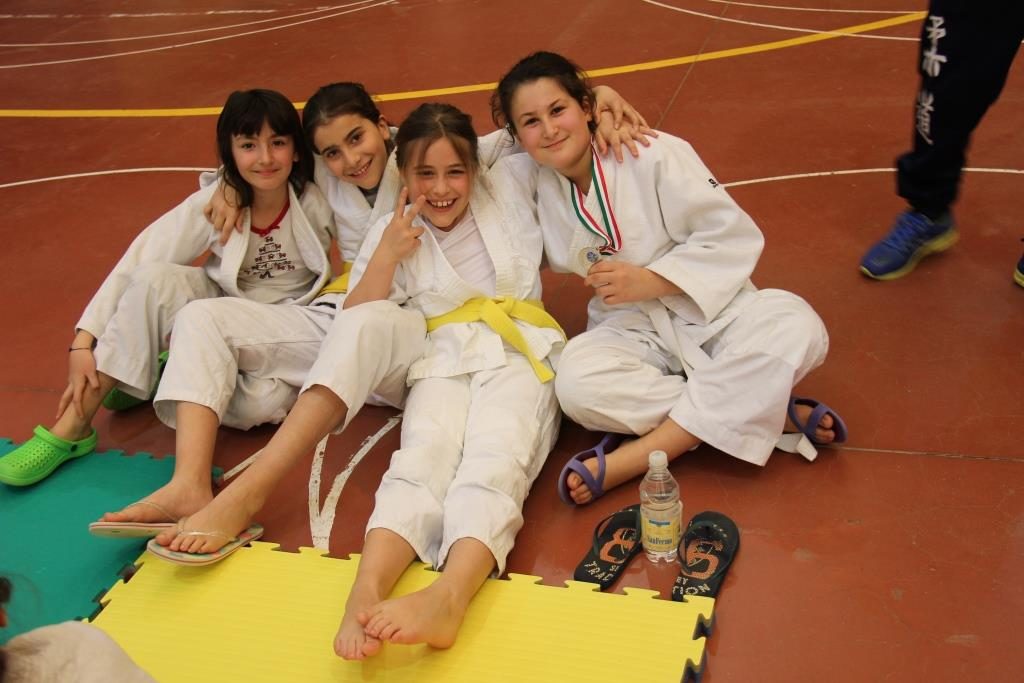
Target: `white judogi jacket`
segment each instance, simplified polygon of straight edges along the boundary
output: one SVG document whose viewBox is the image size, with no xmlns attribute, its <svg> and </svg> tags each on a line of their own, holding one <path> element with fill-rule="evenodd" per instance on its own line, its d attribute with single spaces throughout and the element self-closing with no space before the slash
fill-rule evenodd
<svg viewBox="0 0 1024 683">
<path fill-rule="evenodd" d="M 662 337 L 679 335 L 678 344 L 665 340 L 677 348 L 683 370 L 702 364 L 700 346 L 733 320 L 755 289 L 749 279 L 765 243 L 761 233 L 752 220 L 717 183 L 688 143 L 662 131 L 636 159 L 628 154 L 622 164 L 605 161 L 602 166 L 611 205 L 622 239 L 622 250 L 599 258 L 646 267 L 680 287 L 684 294 L 662 297 L 659 302 L 607 305 L 596 295 L 588 304 L 588 329 L 609 320 L 629 327 L 629 318 L 639 313 L 649 316 Z M 573 209 L 571 195 L 575 190 L 569 180 L 548 167 L 537 170 L 537 205 L 548 261 L 553 270 L 586 276 L 596 251 L 605 241 L 582 226 Z M 603 215 L 598 200 L 598 181 L 593 182 L 583 204 L 593 217 Z M 676 333 L 669 332 L 669 318 Z"/>
<path fill-rule="evenodd" d="M 541 299 L 541 284 L 539 270 L 543 252 L 543 243 L 539 227 L 531 214 L 530 198 L 523 195 L 502 162 L 489 171 L 481 170 L 477 175 L 469 206 L 496 271 L 496 296 L 517 299 Z M 421 234 L 422 247 L 396 268 L 389 299 L 419 311 L 428 319 L 451 312 L 473 298 L 488 296 L 460 278 L 447 260 L 430 229 Z M 446 324 L 430 333 L 424 357 L 411 367 L 408 382 L 427 377 L 447 377 L 504 366 L 507 362 L 504 340 L 483 322 Z M 536 359 L 542 360 L 565 342 L 557 330 L 537 327 L 515 320 Z M 351 280 L 353 289 L 361 277 L 391 218 L 390 214 L 381 219 L 371 228 L 353 268 Z"/>
<path fill-rule="evenodd" d="M 320 155 L 315 155 L 315 182 L 323 191 L 333 211 L 339 234 L 339 246 L 343 261 L 350 263 L 354 262 L 370 227 L 383 216 L 393 212 L 401 186 L 401 181 L 393 153 L 387 160 L 373 207 L 357 185 L 341 181 L 331 173 Z"/>
<path fill-rule="evenodd" d="M 218 186 L 214 183 L 192 194 L 182 203 L 161 217 L 138 235 L 88 304 L 76 328 L 85 330 L 97 337 L 102 335 L 130 281 L 132 271 L 140 265 L 158 262 L 189 265 L 209 249 L 210 255 L 202 267 L 208 277 L 220 287 L 227 296 L 246 298 L 237 285 L 238 274 L 245 256 L 250 236 L 250 220 L 247 212 L 242 235 L 233 235 L 223 247 L 203 213 L 203 209 Z M 289 183 L 290 211 L 294 237 L 303 261 L 318 277 L 303 296 L 287 303 L 302 305 L 312 302 L 318 291 L 330 280 L 331 272 L 328 251 L 331 240 L 338 237 L 329 205 L 317 187 L 309 182 L 300 200 Z"/>
<path fill-rule="evenodd" d="M 323 191 L 334 213 L 340 237 L 339 242 L 342 257 L 345 262 L 353 263 L 369 230 L 380 218 L 393 213 L 402 183 L 393 151 L 388 158 L 372 207 L 358 186 L 340 180 L 332 174 L 320 155 L 315 156 L 315 182 Z M 508 133 L 502 129 L 480 138 L 478 142 L 481 167 L 491 167 L 501 158 L 517 151 L 521 151 Z M 391 128 L 392 140 L 397 133 L 397 129 Z"/>
</svg>

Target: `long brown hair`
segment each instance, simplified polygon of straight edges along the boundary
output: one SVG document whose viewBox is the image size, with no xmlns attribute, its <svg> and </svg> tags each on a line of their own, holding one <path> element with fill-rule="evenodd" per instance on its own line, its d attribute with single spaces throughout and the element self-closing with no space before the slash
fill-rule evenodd
<svg viewBox="0 0 1024 683">
<path fill-rule="evenodd" d="M 479 166 L 477 136 L 470 116 L 451 105 L 442 103 L 426 103 L 420 105 L 409 114 L 399 127 L 396 138 L 396 161 L 401 170 L 406 169 L 410 164 L 417 165 L 422 161 L 428 147 L 437 140 L 445 138 L 451 142 L 460 159 L 470 172 L 475 173 Z"/>
<path fill-rule="evenodd" d="M 527 56 L 514 65 L 501 79 L 491 97 L 492 118 L 497 126 L 506 128 L 511 135 L 516 136 L 516 130 L 512 115 L 512 101 L 517 90 L 522 86 L 544 78 L 551 78 L 586 111 L 592 111 L 595 100 L 591 85 L 586 75 L 574 62 L 559 54 L 540 51 Z M 596 124 L 592 119 L 588 124 L 592 133 L 596 128 Z"/>
</svg>

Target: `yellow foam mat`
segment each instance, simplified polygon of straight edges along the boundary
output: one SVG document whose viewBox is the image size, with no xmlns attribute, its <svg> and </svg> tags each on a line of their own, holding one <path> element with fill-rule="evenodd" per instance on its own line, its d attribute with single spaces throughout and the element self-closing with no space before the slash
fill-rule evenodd
<svg viewBox="0 0 1024 683">
<path fill-rule="evenodd" d="M 703 661 L 704 638 L 694 638 L 700 623 L 710 623 L 714 600 L 696 597 L 684 604 L 656 598 L 657 591 L 627 588 L 626 595 L 598 593 L 596 585 L 569 581 L 564 588 L 540 585 L 539 577 L 511 574 L 508 580 L 488 580 L 472 602 L 455 645 L 449 650 L 386 643 L 378 655 L 362 662 L 347 662 L 333 654 L 332 643 L 358 563 L 358 554 L 347 560 L 325 557 L 321 550 L 303 548 L 297 553 L 277 551 L 274 544 L 257 542 L 218 564 L 203 568 L 179 567 L 144 553 L 139 570 L 128 583 L 120 581 L 100 600 L 104 607 L 93 622 L 111 636 L 160 683 L 223 681 L 334 681 L 436 681 L 445 683 L 491 681 L 635 681 L 676 683 L 697 673 Z M 393 595 L 405 594 L 428 586 L 438 574 L 417 563 L 404 573 Z"/>
</svg>

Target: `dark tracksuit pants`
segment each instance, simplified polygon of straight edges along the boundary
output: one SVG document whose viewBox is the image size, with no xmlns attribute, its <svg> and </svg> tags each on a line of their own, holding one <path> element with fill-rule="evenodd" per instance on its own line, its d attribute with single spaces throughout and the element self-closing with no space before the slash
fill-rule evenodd
<svg viewBox="0 0 1024 683">
<path fill-rule="evenodd" d="M 922 80 L 915 107 L 915 125 L 913 149 L 897 159 L 898 193 L 915 209 L 934 218 L 950 207 L 957 195 L 959 182 L 971 134 L 1004 86 L 1010 67 L 1024 37 L 1024 0 L 930 0 L 928 14 L 923 25 L 917 65 Z"/>
</svg>

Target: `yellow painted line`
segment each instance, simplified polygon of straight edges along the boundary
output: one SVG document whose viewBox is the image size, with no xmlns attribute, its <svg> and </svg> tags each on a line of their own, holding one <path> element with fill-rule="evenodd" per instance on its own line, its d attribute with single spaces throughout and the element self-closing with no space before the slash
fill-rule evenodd
<svg viewBox="0 0 1024 683">
<path fill-rule="evenodd" d="M 920 11 L 882 20 L 794 38 L 682 57 L 593 70 L 586 72 L 593 78 L 667 68 L 693 63 L 733 57 L 781 49 L 833 39 L 923 20 L 927 12 Z M 114 118 L 208 116 L 219 115 L 222 107 L 198 107 L 193 108 L 145 109 L 88 109 L 66 110 L 32 109 L 0 109 L 0 118 Z M 496 82 L 376 95 L 374 99 L 381 102 L 426 98 L 492 90 L 497 86 Z M 301 109 L 306 102 L 300 102 L 295 105 Z"/>
<path fill-rule="evenodd" d="M 857 34 L 908 23 L 915 21 L 923 20 L 927 13 L 922 11 L 879 21 L 842 28 L 831 31 L 743 47 L 717 51 L 677 58 L 588 71 L 588 76 L 597 77 L 664 68 L 703 61 L 707 61 L 781 49 Z"/>
</svg>

